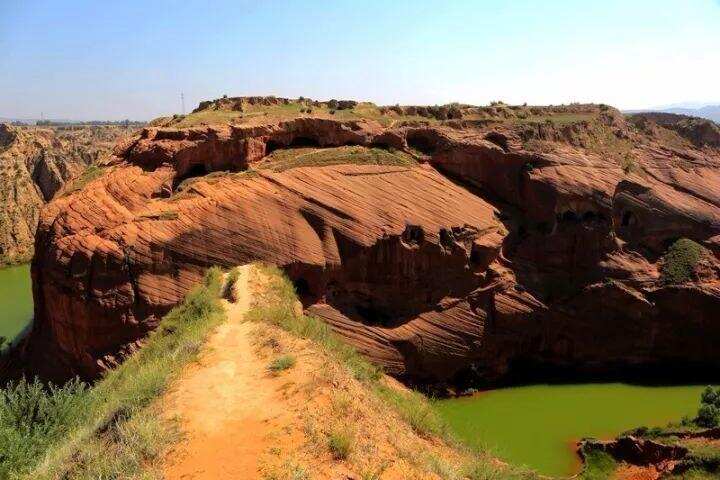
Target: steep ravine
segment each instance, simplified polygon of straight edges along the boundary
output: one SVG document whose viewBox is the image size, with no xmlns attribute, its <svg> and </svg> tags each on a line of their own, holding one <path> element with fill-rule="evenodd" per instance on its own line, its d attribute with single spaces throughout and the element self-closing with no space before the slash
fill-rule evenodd
<svg viewBox="0 0 720 480">
<path fill-rule="evenodd" d="M 502 124 L 483 127 L 407 126 L 388 128 L 369 120 L 339 121 L 328 118 L 300 118 L 268 124 L 145 129 L 138 137 L 118 148 L 104 175 L 77 192 L 49 203 L 41 215 L 33 267 L 36 324 L 22 352 L 29 368 L 50 376 L 96 376 L 123 357 L 213 264 L 230 266 L 262 259 L 282 266 L 294 281 L 308 311 L 327 321 L 341 336 L 396 376 L 419 382 L 457 381 L 463 378 L 500 379 L 518 363 L 601 372 L 610 368 L 655 365 L 719 366 L 716 350 L 720 327 L 713 314 L 720 305 L 717 252 L 720 235 L 720 153 L 711 146 L 670 148 L 658 137 L 606 111 L 594 122 L 542 131 L 527 139 L 527 127 Z M 659 274 L 667 245 L 683 236 L 702 244 L 706 252 L 690 280 L 681 285 L 665 284 Z M 606 151 L 622 140 L 630 166 Z M 324 152 L 301 157 L 290 147 Z M 598 128 L 612 136 L 598 148 Z M 287 163 L 268 168 L 277 155 Z M 349 155 L 347 145 L 367 147 Z"/>
</svg>

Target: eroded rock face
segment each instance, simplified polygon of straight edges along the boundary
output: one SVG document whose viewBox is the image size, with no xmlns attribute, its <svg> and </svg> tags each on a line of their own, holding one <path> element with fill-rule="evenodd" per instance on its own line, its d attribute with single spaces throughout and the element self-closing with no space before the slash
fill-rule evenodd
<svg viewBox="0 0 720 480">
<path fill-rule="evenodd" d="M 504 125 L 467 129 L 432 126 L 385 128 L 375 122 L 304 118 L 258 126 L 226 126 L 185 129 L 146 129 L 136 138 L 118 146 L 105 174 L 78 192 L 48 204 L 41 216 L 33 269 L 36 323 L 23 351 L 29 367 L 43 374 L 94 376 L 121 359 L 198 280 L 210 265 L 233 266 L 260 259 L 283 266 L 295 283 L 307 310 L 329 323 L 337 333 L 396 376 L 425 382 L 448 381 L 472 374 L 488 380 L 500 378 L 518 363 L 597 370 L 614 366 L 677 362 L 719 366 L 715 347 L 720 337 L 717 251 L 720 232 L 720 155 L 713 147 L 673 149 L 609 116 L 601 128 L 613 129 L 631 157 L 633 168 L 584 145 L 587 126 L 563 133 L 570 141 L 542 140 L 543 148 L 531 148 L 526 131 Z M 339 148 L 347 144 L 417 153 L 417 164 L 377 164 L 349 161 L 339 165 L 310 164 L 278 171 L 264 167 L 266 154 L 290 147 Z M 708 247 L 702 274 L 685 286 L 668 286 L 659 281 L 658 262 L 670 240 L 689 237 Z"/>
<path fill-rule="evenodd" d="M 32 255 L 35 231 L 38 221 L 40 208 L 56 194 L 69 180 L 82 172 L 86 166 L 109 154 L 118 138 L 129 133 L 126 129 L 118 127 L 88 127 L 63 130 L 59 129 L 27 127 L 15 127 L 0 123 L 0 265 L 28 261 Z"/>
</svg>

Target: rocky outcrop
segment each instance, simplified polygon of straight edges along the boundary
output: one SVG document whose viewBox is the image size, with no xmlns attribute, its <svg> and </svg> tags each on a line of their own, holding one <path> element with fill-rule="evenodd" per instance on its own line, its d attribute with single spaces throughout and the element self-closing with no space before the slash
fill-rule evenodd
<svg viewBox="0 0 720 480">
<path fill-rule="evenodd" d="M 358 105 L 358 101 L 348 100 L 337 100 L 319 101 L 301 97 L 297 99 L 293 99 L 270 96 L 226 97 L 213 100 L 202 101 L 199 105 L 193 112 L 194 113 L 210 110 L 220 110 L 242 112 L 250 108 L 259 106 L 263 107 L 276 106 L 284 106 L 294 104 L 300 104 L 307 107 L 325 107 L 338 110 L 351 109 Z"/>
<path fill-rule="evenodd" d="M 58 192 L 68 180 L 82 172 L 86 166 L 109 154 L 116 140 L 130 132 L 119 127 L 97 127 L 58 129 L 26 127 L 15 127 L 0 123 L 0 265 L 28 261 L 32 255 L 34 239 L 40 208 Z"/>
<path fill-rule="evenodd" d="M 682 137 L 690 141 L 697 147 L 709 146 L 717 148 L 720 147 L 720 125 L 710 120 L 702 118 L 692 117 L 684 115 L 660 112 L 637 113 L 632 116 L 632 120 L 646 128 L 653 128 L 647 123 L 656 124 L 676 132 Z"/>
<path fill-rule="evenodd" d="M 668 445 L 648 439 L 636 438 L 632 436 L 622 436 L 610 441 L 592 440 L 591 439 L 583 440 L 580 444 L 580 452 L 585 453 L 592 451 L 600 451 L 608 454 L 618 461 L 624 462 L 635 465 L 656 465 L 683 459 L 688 453 L 688 449 L 679 445 Z"/>
<path fill-rule="evenodd" d="M 570 131 L 550 124 L 538 138 L 523 123 L 481 127 L 411 126 L 388 128 L 369 120 L 341 121 L 325 118 L 300 118 L 267 124 L 210 126 L 186 129 L 150 128 L 117 147 L 102 176 L 75 193 L 53 201 L 42 211 L 33 266 L 35 325 L 23 351 L 29 367 L 48 375 L 76 373 L 93 378 L 123 357 L 191 287 L 209 265 L 232 266 L 259 259 L 281 265 L 294 282 L 306 309 L 331 325 L 337 333 L 396 376 L 422 382 L 499 379 L 514 368 L 543 366 L 601 371 L 616 367 L 663 364 L 720 366 L 716 351 L 720 328 L 714 314 L 720 306 L 718 247 L 720 228 L 720 154 L 710 146 L 678 151 L 609 113 Z M 669 242 L 686 236 L 707 247 L 701 272 L 687 285 L 667 285 L 660 281 L 658 266 Z M 269 156 L 294 159 L 288 168 L 270 168 Z M 384 156 L 415 155 L 416 162 L 377 160 Z M 325 149 L 325 163 L 310 162 L 312 149 Z M 367 154 L 347 155 L 346 145 L 366 147 Z M 598 139 L 610 136 L 607 144 L 597 149 Z M 334 154 L 345 160 L 330 163 Z"/>
<path fill-rule="evenodd" d="M 643 438 L 642 435 L 647 434 L 647 427 L 642 427 L 633 431 L 638 434 L 625 434 L 612 440 L 583 439 L 578 446 L 578 453 L 585 463 L 592 462 L 593 453 L 602 452 L 610 456 L 619 463 L 620 468 L 616 471 L 616 475 L 625 477 L 620 472 L 631 471 L 642 472 L 642 478 L 655 478 L 684 477 L 687 471 L 703 472 L 710 478 L 716 478 L 720 468 L 720 462 L 714 452 L 717 448 L 717 440 L 720 433 L 720 429 L 665 431 L 653 432 L 653 438 Z"/>
</svg>

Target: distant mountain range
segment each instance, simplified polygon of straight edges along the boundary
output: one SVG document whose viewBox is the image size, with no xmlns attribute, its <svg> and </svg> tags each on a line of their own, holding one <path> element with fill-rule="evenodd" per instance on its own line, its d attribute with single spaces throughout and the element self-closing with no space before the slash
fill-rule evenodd
<svg viewBox="0 0 720 480">
<path fill-rule="evenodd" d="M 44 121 L 40 119 L 30 118 L 16 118 L 0 117 L 0 123 L 8 123 L 19 122 L 30 125 L 35 125 L 39 121 Z M 52 122 L 65 123 L 73 123 L 73 121 L 68 119 L 53 119 Z"/>
<path fill-rule="evenodd" d="M 666 112 L 687 115 L 705 118 L 712 120 L 720 124 L 720 105 L 709 105 L 699 108 L 695 109 L 691 108 L 682 108 L 680 107 L 661 110 Z"/>
<path fill-rule="evenodd" d="M 704 118 L 711 120 L 717 123 L 720 123 L 720 105 L 707 105 L 695 108 L 683 106 L 674 106 L 661 108 L 642 110 L 630 110 L 625 113 L 636 113 L 652 111 L 653 112 L 661 112 L 678 114 Z"/>
<path fill-rule="evenodd" d="M 27 125 L 50 126 L 86 125 L 143 125 L 147 122 L 142 121 L 120 120 L 101 120 L 81 121 L 65 119 L 23 119 L 0 117 L 0 123 L 22 124 Z"/>
</svg>

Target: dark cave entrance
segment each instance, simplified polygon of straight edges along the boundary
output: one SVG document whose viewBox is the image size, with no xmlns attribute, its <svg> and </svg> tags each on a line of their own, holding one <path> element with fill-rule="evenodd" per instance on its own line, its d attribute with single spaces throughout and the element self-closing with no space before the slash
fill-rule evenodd
<svg viewBox="0 0 720 480">
<path fill-rule="evenodd" d="M 295 288 L 296 292 L 299 297 L 307 297 L 311 292 L 309 284 L 307 280 L 303 278 L 298 278 L 292 281 Z"/>
<path fill-rule="evenodd" d="M 621 226 L 626 227 L 633 225 L 635 222 L 635 218 L 632 212 L 630 211 L 625 211 L 622 216 L 621 222 Z"/>
<path fill-rule="evenodd" d="M 410 147 L 420 152 L 425 155 L 430 155 L 434 154 L 437 149 L 435 142 L 428 138 L 424 135 L 416 133 L 412 133 L 407 136 L 407 142 Z"/>
<path fill-rule="evenodd" d="M 320 148 L 321 146 L 318 140 L 310 137 L 299 136 L 293 138 L 288 144 L 273 140 L 267 140 L 265 151 L 267 155 L 278 149 L 295 148 Z"/>
<path fill-rule="evenodd" d="M 209 173 L 208 169 L 202 164 L 195 164 L 190 166 L 190 167 L 184 174 L 176 176 L 173 182 L 173 190 L 177 189 L 180 186 L 189 179 L 194 178 L 205 176 Z"/>
</svg>

